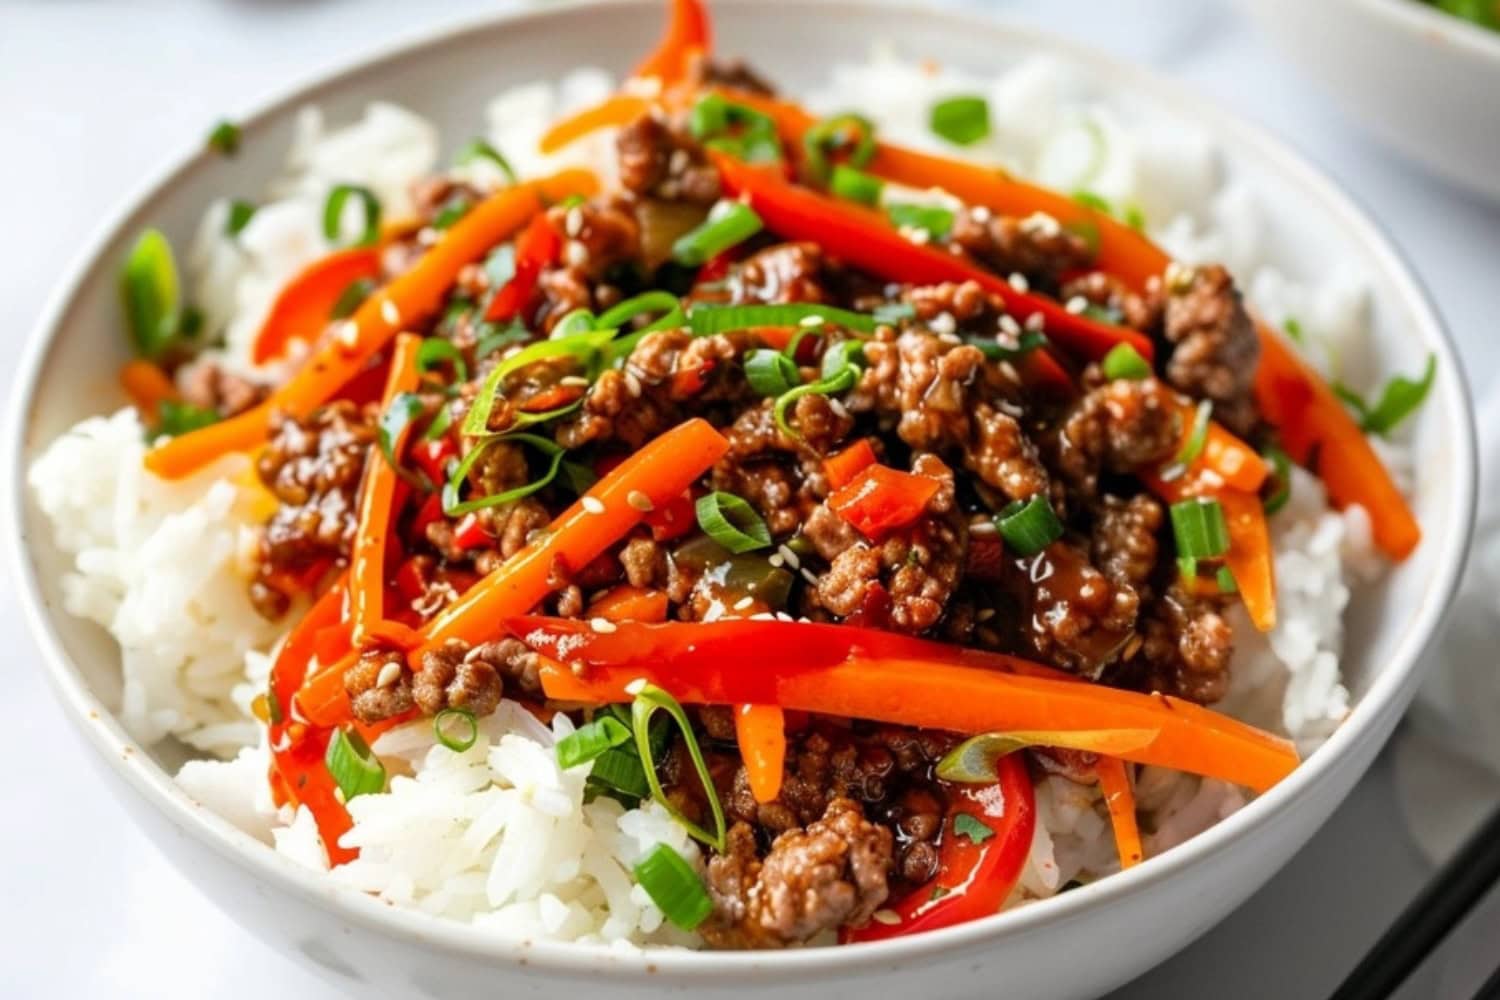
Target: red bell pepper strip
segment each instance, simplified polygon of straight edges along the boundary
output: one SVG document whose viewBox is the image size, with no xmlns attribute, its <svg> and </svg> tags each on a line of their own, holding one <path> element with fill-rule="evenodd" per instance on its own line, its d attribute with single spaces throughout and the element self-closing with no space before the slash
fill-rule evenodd
<svg viewBox="0 0 1500 1000">
<path fill-rule="evenodd" d="M 778 796 L 783 782 L 786 751 L 785 718 L 783 710 L 775 705 L 747 705 L 736 706 L 734 713 L 737 744 L 746 769 L 749 786 L 756 801 L 762 803 L 774 802 Z"/>
<path fill-rule="evenodd" d="M 934 478 L 903 472 L 883 465 L 875 464 L 866 467 L 845 485 L 832 493 L 827 499 L 828 507 L 868 538 L 877 540 L 919 518 L 942 485 Z"/>
<path fill-rule="evenodd" d="M 864 469 L 876 463 L 877 458 L 868 438 L 862 438 L 843 450 L 823 461 L 823 469 L 830 486 L 836 489 L 843 487 Z"/>
<path fill-rule="evenodd" d="M 263 364 L 282 355 L 292 340 L 299 338 L 312 345 L 331 321 L 334 308 L 345 291 L 359 280 L 377 281 L 381 276 L 381 250 L 377 247 L 355 247 L 334 252 L 308 265 L 281 289 L 253 344 L 252 359 L 256 364 Z"/>
<path fill-rule="evenodd" d="M 692 641 L 675 657 L 593 664 L 587 624 L 567 619 L 526 619 L 506 624 L 513 634 L 545 656 L 540 670 L 544 692 L 552 700 L 598 703 L 629 701 L 634 682 L 642 678 L 667 690 L 685 704 L 770 704 L 793 710 L 966 733 L 1140 730 L 1153 738 L 1119 750 L 1118 757 L 1218 778 L 1262 792 L 1284 778 L 1299 763 L 1295 747 L 1288 741 L 1184 700 L 1082 683 L 980 669 L 924 659 L 850 657 L 832 666 L 812 666 L 803 656 L 775 657 L 763 646 L 750 646 L 760 657 L 755 670 L 738 670 Z M 803 629 L 802 623 L 759 621 L 769 635 L 780 629 Z M 671 625 L 617 625 L 614 633 L 669 629 Z M 568 664 L 552 658 L 561 649 Z"/>
<path fill-rule="evenodd" d="M 998 913 L 1019 880 L 1031 849 L 1037 814 L 1034 789 L 1021 754 L 1004 756 L 997 763 L 998 780 L 995 786 L 949 785 L 950 803 L 942 830 L 937 876 L 885 908 L 879 919 L 841 933 L 841 944 L 875 941 L 948 927 Z"/>
<path fill-rule="evenodd" d="M 545 268 L 556 263 L 561 255 L 562 241 L 544 212 L 535 216 L 516 241 L 515 252 L 514 273 L 510 280 L 494 294 L 483 317 L 490 322 L 503 322 L 516 318 L 531 301 L 535 293 L 540 275 Z"/>
<path fill-rule="evenodd" d="M 747 200 L 769 229 L 788 238 L 816 241 L 832 256 L 888 280 L 920 284 L 972 281 L 1001 298 L 1008 312 L 1020 323 L 1040 315 L 1048 337 L 1064 348 L 1091 360 L 1098 360 L 1119 344 L 1128 344 L 1147 359 L 1153 354 L 1151 339 L 1136 330 L 1106 324 L 1069 312 L 1054 301 L 1014 289 L 1008 281 L 935 247 L 913 243 L 898 232 L 881 215 L 855 203 L 830 198 L 791 183 L 775 172 L 741 163 L 722 153 L 710 151 L 728 194 Z"/>
<path fill-rule="evenodd" d="M 664 88 L 684 80 L 688 75 L 695 60 L 708 54 L 712 46 L 712 31 L 710 19 L 701 0 L 673 0 L 670 18 L 666 31 L 656 50 L 646 57 L 635 69 L 633 76 L 640 79 L 657 78 Z"/>
</svg>

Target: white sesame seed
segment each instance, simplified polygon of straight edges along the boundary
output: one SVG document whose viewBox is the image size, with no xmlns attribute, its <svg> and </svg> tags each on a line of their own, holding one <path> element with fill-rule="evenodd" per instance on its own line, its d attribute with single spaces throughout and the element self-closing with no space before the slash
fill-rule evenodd
<svg viewBox="0 0 1500 1000">
<path fill-rule="evenodd" d="M 638 678 L 628 683 L 624 689 L 625 693 L 635 696 L 639 694 L 648 686 L 648 682 L 646 678 Z"/>
<path fill-rule="evenodd" d="M 802 318 L 799 322 L 799 326 L 811 328 L 822 325 L 825 321 L 823 316 L 816 314 L 811 314 Z"/>
<path fill-rule="evenodd" d="M 927 229 L 904 225 L 898 230 L 900 235 L 905 239 L 915 244 L 922 245 L 928 244 L 932 236 Z"/>
<path fill-rule="evenodd" d="M 566 246 L 564 252 L 565 262 L 571 266 L 582 267 L 588 263 L 590 256 L 587 247 L 577 241 L 570 241 Z"/>
<path fill-rule="evenodd" d="M 987 537 L 996 535 L 998 532 L 996 527 L 992 521 L 987 518 L 980 517 L 970 523 L 970 534 L 977 537 Z"/>
<path fill-rule="evenodd" d="M 778 548 L 778 553 L 788 566 L 795 570 L 800 568 L 800 559 L 796 553 L 787 545 L 783 543 Z"/>
<path fill-rule="evenodd" d="M 801 574 L 804 580 L 811 584 L 816 585 L 818 582 L 818 577 L 810 570 L 805 568 L 801 570 Z"/>
<path fill-rule="evenodd" d="M 753 615 L 749 616 L 749 620 L 766 621 L 772 621 L 776 620 L 776 615 L 768 611 L 766 612 L 760 612 Z"/>
<path fill-rule="evenodd" d="M 386 662 L 382 667 L 377 677 L 376 686 L 382 688 L 393 686 L 400 679 L 402 671 L 400 663 L 394 660 Z"/>
<path fill-rule="evenodd" d="M 840 419 L 845 419 L 849 417 L 848 410 L 840 400 L 835 397 L 826 397 L 830 408 Z"/>
<path fill-rule="evenodd" d="M 690 164 L 690 156 L 686 150 L 680 148 L 673 151 L 669 159 L 668 167 L 669 173 L 675 175 L 682 174 Z"/>
<path fill-rule="evenodd" d="M 769 564 L 774 568 L 781 568 L 784 564 L 784 560 L 778 552 L 768 557 Z"/>
<path fill-rule="evenodd" d="M 1022 333 L 1022 327 L 1013 316 L 1007 313 L 1002 315 L 999 320 L 999 326 L 1004 333 L 1014 340 L 1018 340 Z"/>
<path fill-rule="evenodd" d="M 733 610 L 742 611 L 749 609 L 754 603 L 754 597 L 747 595 L 738 600 L 733 606 Z"/>
<path fill-rule="evenodd" d="M 937 334 L 939 341 L 951 345 L 957 346 L 963 343 L 962 339 L 952 332 L 947 332 Z"/>
<path fill-rule="evenodd" d="M 590 627 L 594 632 L 602 634 L 609 634 L 615 632 L 617 627 L 613 622 L 601 617 L 594 617 L 590 619 Z"/>
<path fill-rule="evenodd" d="M 1025 293 L 1029 291 L 1029 282 L 1025 275 L 1019 272 L 1012 272 L 1007 281 L 1014 290 L 1021 293 Z"/>
<path fill-rule="evenodd" d="M 650 512 L 654 509 L 654 505 L 649 496 L 639 490 L 632 490 L 627 495 L 627 503 L 633 508 L 642 512 Z"/>
<path fill-rule="evenodd" d="M 780 621 L 791 622 L 796 620 L 791 615 L 783 611 L 778 611 L 776 614 L 776 620 Z"/>
<path fill-rule="evenodd" d="M 358 345 L 360 332 L 357 324 L 351 320 L 346 320 L 340 323 L 335 333 L 335 338 L 338 344 L 346 348 L 352 349 Z"/>
<path fill-rule="evenodd" d="M 441 235 L 438 230 L 430 226 L 425 226 L 418 231 L 416 238 L 419 244 L 425 247 L 429 247 L 434 245 L 441 239 Z"/>
<path fill-rule="evenodd" d="M 708 607 L 701 620 L 704 623 L 711 623 L 717 620 L 723 616 L 725 610 L 723 604 L 716 600 Z"/>
<path fill-rule="evenodd" d="M 576 387 L 586 387 L 590 384 L 588 379 L 579 375 L 568 375 L 559 379 L 559 384 L 563 386 Z"/>
<path fill-rule="evenodd" d="M 980 622 L 984 622 L 994 617 L 996 613 L 995 609 L 986 607 L 979 610 L 976 614 L 976 620 Z"/>
<path fill-rule="evenodd" d="M 391 299 L 382 299 L 380 306 L 380 313 L 383 320 L 388 324 L 392 326 L 398 326 L 401 322 L 401 315 L 399 309 Z"/>
<path fill-rule="evenodd" d="M 976 222 L 985 223 L 989 221 L 992 217 L 992 213 L 988 206 L 980 205 L 974 207 L 971 211 L 971 216 Z"/>
<path fill-rule="evenodd" d="M 901 921 L 899 914 L 892 910 L 888 909 L 878 909 L 870 916 L 874 921 L 889 926 L 898 925 Z"/>
<path fill-rule="evenodd" d="M 1001 361 L 998 366 L 999 370 L 1009 381 L 1019 383 L 1021 380 L 1018 371 L 1010 361 Z"/>
<path fill-rule="evenodd" d="M 641 396 L 643 389 L 640 379 L 634 372 L 627 370 L 624 374 L 624 382 L 627 390 L 632 397 L 637 398 Z"/>
<path fill-rule="evenodd" d="M 1021 227 L 1023 231 L 1043 236 L 1056 236 L 1061 230 L 1060 224 L 1056 218 L 1044 212 L 1037 211 L 1022 220 Z"/>
<path fill-rule="evenodd" d="M 929 326 L 933 331 L 941 336 L 954 334 L 956 330 L 956 320 L 950 312 L 945 311 L 940 313 L 930 321 Z"/>
<path fill-rule="evenodd" d="M 565 219 L 565 233 L 570 238 L 577 238 L 584 228 L 584 217 L 580 206 L 575 205 L 566 212 Z"/>
<path fill-rule="evenodd" d="M 1081 295 L 1074 295 L 1066 302 L 1065 307 L 1066 311 L 1072 314 L 1082 314 L 1087 308 L 1089 304 L 1087 299 Z"/>
<path fill-rule="evenodd" d="M 587 513 L 596 515 L 604 513 L 605 509 L 605 505 L 598 498 L 591 495 L 586 495 L 581 500 L 582 509 Z"/>
<path fill-rule="evenodd" d="M 1028 317 L 1024 325 L 1026 330 L 1031 332 L 1038 333 L 1044 332 L 1045 328 L 1045 317 L 1043 313 L 1039 312 L 1035 312 Z"/>
</svg>

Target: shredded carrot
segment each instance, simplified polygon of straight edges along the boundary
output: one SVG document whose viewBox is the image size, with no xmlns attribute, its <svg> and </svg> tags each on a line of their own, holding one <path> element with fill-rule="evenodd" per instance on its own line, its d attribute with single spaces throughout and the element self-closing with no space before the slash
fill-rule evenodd
<svg viewBox="0 0 1500 1000">
<path fill-rule="evenodd" d="M 779 795 L 783 778 L 786 752 L 785 721 L 783 710 L 775 705 L 744 704 L 735 707 L 734 714 L 737 741 L 751 790 L 757 802 L 766 803 L 774 801 Z"/>
<path fill-rule="evenodd" d="M 638 65 L 632 76 L 640 79 L 657 78 L 665 87 L 682 81 L 688 74 L 695 59 L 707 55 L 712 46 L 712 31 L 709 17 L 701 0 L 673 0 L 670 19 L 665 33 L 657 48 Z"/>
<path fill-rule="evenodd" d="M 142 359 L 135 359 L 124 365 L 119 372 L 119 383 L 148 426 L 154 424 L 158 417 L 160 402 L 175 401 L 180 398 L 175 386 L 164 370 L 153 362 Z"/>
<path fill-rule="evenodd" d="M 399 478 L 376 444 L 371 444 L 367 454 L 359 497 L 356 526 L 350 561 L 350 610 L 354 645 L 359 646 L 365 641 L 373 627 L 384 619 L 385 558 Z M 416 390 L 420 376 L 416 363 L 417 353 L 423 339 L 415 334 L 404 333 L 396 337 L 382 405 L 387 407 L 397 395 Z M 391 445 L 393 453 L 399 458 L 409 424 Z"/>
<path fill-rule="evenodd" d="M 600 617 L 612 622 L 631 621 L 649 623 L 666 621 L 669 608 L 668 597 L 664 592 L 653 588 L 637 587 L 621 583 L 597 598 L 590 604 L 587 613 L 590 617 Z"/>
<path fill-rule="evenodd" d="M 294 338 L 312 343 L 330 322 L 333 310 L 341 297 L 352 284 L 361 279 L 375 280 L 381 275 L 381 250 L 377 247 L 356 247 L 336 251 L 311 263 L 282 288 L 256 338 L 251 359 L 257 364 L 263 364 L 282 355 Z"/>
<path fill-rule="evenodd" d="M 1231 545 L 1225 560 L 1250 618 L 1258 630 L 1265 632 L 1274 628 L 1276 621 L 1276 594 L 1273 558 L 1263 504 L 1258 495 L 1234 490 L 1225 490 L 1216 495 L 1224 512 Z"/>
<path fill-rule="evenodd" d="M 612 96 L 600 104 L 587 108 L 552 125 L 539 141 L 539 150 L 545 154 L 551 154 L 585 136 L 604 128 L 624 126 L 646 114 L 653 106 L 653 102 L 638 96 L 622 94 Z"/>
<path fill-rule="evenodd" d="M 164 478 L 182 478 L 230 451 L 253 449 L 265 438 L 272 412 L 283 411 L 301 418 L 329 399 L 402 329 L 437 310 L 460 270 L 517 230 L 542 209 L 542 201 L 592 193 L 598 185 L 593 173 L 574 169 L 495 193 L 466 214 L 410 269 L 363 303 L 348 322 L 349 336 L 337 336 L 321 347 L 298 372 L 261 404 L 237 416 L 173 439 L 147 453 L 147 469 Z"/>
<path fill-rule="evenodd" d="M 1127 764 L 1117 757 L 1101 757 L 1096 763 L 1096 773 L 1110 818 L 1122 870 L 1132 867 L 1143 860 L 1143 848 L 1137 820 L 1137 808 Z"/>
</svg>

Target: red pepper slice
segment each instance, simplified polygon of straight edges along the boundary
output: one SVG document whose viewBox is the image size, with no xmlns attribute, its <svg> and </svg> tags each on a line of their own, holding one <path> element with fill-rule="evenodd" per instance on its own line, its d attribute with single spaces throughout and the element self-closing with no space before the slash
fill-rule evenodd
<svg viewBox="0 0 1500 1000">
<path fill-rule="evenodd" d="M 927 505 L 940 488 L 939 482 L 929 477 L 903 472 L 879 464 L 866 467 L 845 485 L 829 496 L 827 506 L 868 538 L 875 540 L 911 523 L 921 516 Z"/>
<path fill-rule="evenodd" d="M 297 274 L 279 293 L 254 343 L 251 360 L 260 365 L 283 354 L 292 339 L 300 338 L 311 344 L 331 321 L 333 309 L 343 294 L 353 283 L 362 279 L 374 281 L 381 277 L 380 249 L 373 247 L 361 247 L 337 251 L 314 262 Z"/>
<path fill-rule="evenodd" d="M 998 760 L 998 782 L 993 786 L 949 785 L 951 797 L 939 849 L 939 870 L 934 879 L 887 907 L 881 919 L 841 933 L 841 943 L 876 941 L 952 926 L 998 913 L 1018 881 L 1030 851 L 1037 818 L 1033 785 L 1021 755 L 1015 753 Z"/>
<path fill-rule="evenodd" d="M 445 434 L 434 440 L 423 439 L 412 445 L 408 452 L 410 456 L 427 476 L 430 482 L 442 484 L 447 479 L 446 465 L 449 459 L 457 456 L 457 446 L 449 436 Z"/>
<path fill-rule="evenodd" d="M 843 487 L 864 469 L 876 463 L 877 458 L 868 438 L 862 438 L 843 450 L 824 460 L 823 467 L 830 486 L 836 489 Z"/>
<path fill-rule="evenodd" d="M 512 278 L 494 294 L 485 313 L 485 321 L 502 322 L 515 318 L 530 302 L 535 292 L 541 272 L 560 258 L 562 241 L 548 219 L 545 212 L 536 216 L 517 239 L 515 247 L 515 269 Z"/>
<path fill-rule="evenodd" d="M 454 528 L 454 543 L 461 549 L 467 550 L 489 544 L 491 538 L 476 513 L 470 512 L 462 517 Z"/>
<path fill-rule="evenodd" d="M 660 542 L 667 541 L 683 536 L 692 530 L 696 525 L 695 501 L 690 492 L 686 491 L 665 504 L 656 507 L 643 518 L 644 523 L 650 528 L 653 540 Z"/>
<path fill-rule="evenodd" d="M 632 76 L 643 79 L 655 77 L 665 86 L 684 80 L 690 70 L 694 59 L 709 52 L 712 44 L 710 20 L 701 0 L 674 0 L 667 29 L 656 50 L 649 54 L 635 70 Z"/>
</svg>

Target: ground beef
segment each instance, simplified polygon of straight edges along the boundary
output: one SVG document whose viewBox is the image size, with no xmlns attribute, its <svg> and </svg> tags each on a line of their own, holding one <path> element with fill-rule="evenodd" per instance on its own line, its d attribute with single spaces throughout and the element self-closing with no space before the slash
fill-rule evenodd
<svg viewBox="0 0 1500 1000">
<path fill-rule="evenodd" d="M 666 551 L 661 544 L 647 535 L 631 538 L 622 549 L 620 555 L 620 562 L 630 585 L 641 588 L 658 588 L 667 585 L 669 571 Z"/>
<path fill-rule="evenodd" d="M 397 716 L 411 710 L 415 703 L 410 674 L 406 668 L 405 656 L 402 652 L 386 649 L 376 649 L 363 652 L 356 662 L 344 671 L 344 687 L 350 699 L 353 715 L 362 722 L 372 723 Z"/>
<path fill-rule="evenodd" d="M 707 160 L 700 146 L 679 136 L 660 118 L 647 113 L 620 130 L 616 142 L 621 183 L 628 190 L 638 195 L 669 201 L 679 200 L 706 205 L 718 199 L 721 190 L 718 172 Z"/>
<path fill-rule="evenodd" d="M 493 653 L 492 644 L 485 644 L 471 648 L 460 641 L 452 640 L 442 646 L 423 653 L 412 683 L 412 693 L 415 703 L 425 714 L 434 715 L 447 708 L 464 709 L 480 716 L 491 714 L 500 702 L 504 687 L 500 672 L 486 654 Z"/>
<path fill-rule="evenodd" d="M 1252 391 L 1260 353 L 1258 335 L 1230 275 L 1221 265 L 1205 265 L 1169 279 L 1164 314 L 1164 335 L 1173 348 L 1166 367 L 1166 378 L 1175 386 L 1192 397 L 1213 399 L 1215 418 L 1242 436 L 1250 432 L 1259 418 Z"/>
<path fill-rule="evenodd" d="M 1022 218 L 995 215 L 987 208 L 977 207 L 956 213 L 950 236 L 952 242 L 990 269 L 1002 275 L 1020 273 L 1033 280 L 1052 281 L 1059 273 L 1082 269 L 1092 261 L 1092 251 L 1083 239 L 1061 227 L 1055 219 L 1039 214 Z"/>
<path fill-rule="evenodd" d="M 1141 628 L 1144 639 L 1140 653 L 1148 668 L 1143 688 L 1175 695 L 1203 704 L 1209 704 L 1222 698 L 1229 683 L 1229 667 L 1233 649 L 1232 630 L 1220 613 L 1220 600 L 1187 595 L 1175 581 L 1161 597 L 1148 605 Z"/>
<path fill-rule="evenodd" d="M 1159 554 L 1158 536 L 1166 519 L 1162 504 L 1149 494 L 1141 493 L 1126 499 L 1110 495 L 1102 497 L 1094 512 L 1091 543 L 1094 564 L 1114 583 L 1129 585 L 1139 591 L 1143 590 L 1156 566 Z"/>
<path fill-rule="evenodd" d="M 802 527 L 802 535 L 812 546 L 815 552 L 826 561 L 831 562 L 841 553 L 858 544 L 860 539 L 857 531 L 844 519 L 824 504 L 820 503 L 812 509 Z"/>
<path fill-rule="evenodd" d="M 729 277 L 730 300 L 735 303 L 812 303 L 829 301 L 822 250 L 813 242 L 778 244 L 756 252 L 735 267 Z"/>
<path fill-rule="evenodd" d="M 725 432 L 730 447 L 709 475 L 715 489 L 736 493 L 752 504 L 766 521 L 772 534 L 779 537 L 794 534 L 809 518 L 827 489 L 820 460 L 835 450 L 852 429 L 854 421 L 842 405 L 822 395 L 809 395 L 797 400 L 792 409 L 791 422 L 803 436 L 799 439 L 784 433 L 775 422 L 771 398 L 743 411 Z"/>
<path fill-rule="evenodd" d="M 1055 465 L 1068 483 L 1086 498 L 1096 495 L 1101 472 L 1128 473 L 1165 461 L 1176 452 L 1182 431 L 1178 406 L 1173 393 L 1155 377 L 1141 380 L 1115 379 L 1097 384 L 1078 400 L 1067 415 L 1056 439 Z M 1089 373 L 1096 382 L 1097 373 Z"/>
<path fill-rule="evenodd" d="M 886 899 L 893 854 L 892 831 L 865 819 L 859 804 L 847 799 L 834 799 L 821 819 L 804 828 L 793 828 L 777 837 L 764 859 L 759 858 L 754 832 L 748 824 L 738 823 L 731 828 L 726 852 L 709 860 L 707 882 L 715 906 L 711 918 L 699 929 L 707 942 L 715 947 L 772 948 L 804 943 L 822 932 L 847 924 L 861 926 Z"/>
<path fill-rule="evenodd" d="M 743 91 L 764 96 L 775 96 L 775 88 L 744 61 L 736 58 L 718 59 L 702 58 L 689 74 L 697 77 L 702 87 L 721 87 Z"/>
<path fill-rule="evenodd" d="M 558 204 L 548 209 L 548 220 L 556 231 L 563 236 L 562 261 L 565 266 L 580 269 L 588 278 L 599 279 L 615 267 L 632 264 L 639 257 L 640 229 L 632 204 L 625 199 L 613 198 L 570 204 Z"/>
<path fill-rule="evenodd" d="M 1026 624 L 1026 637 L 1034 654 L 1042 660 L 1095 680 L 1114 659 L 1132 635 L 1140 604 L 1139 595 L 1129 584 L 1112 581 L 1089 563 L 1084 553 L 1067 540 L 1059 540 L 1037 555 L 1017 561 L 1015 588 L 1022 594 L 1028 608 L 1022 619 Z"/>
<path fill-rule="evenodd" d="M 1162 304 L 1159 280 L 1155 278 L 1145 294 L 1135 293 L 1119 278 L 1101 271 L 1093 271 L 1063 283 L 1058 296 L 1064 303 L 1075 297 L 1081 297 L 1091 304 L 1115 314 L 1121 324 L 1146 332 L 1155 329 L 1161 318 Z"/>
<path fill-rule="evenodd" d="M 268 393 L 267 387 L 256 384 L 225 369 L 211 360 L 202 360 L 185 367 L 179 374 L 179 382 L 184 402 L 215 413 L 224 418 L 230 417 L 249 409 L 263 400 Z"/>
</svg>

